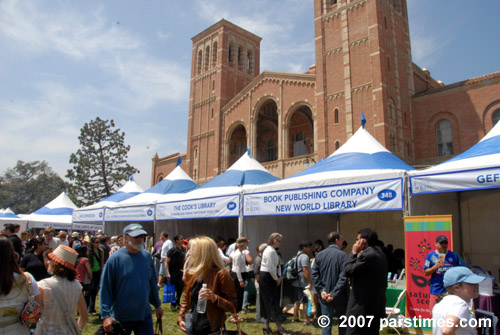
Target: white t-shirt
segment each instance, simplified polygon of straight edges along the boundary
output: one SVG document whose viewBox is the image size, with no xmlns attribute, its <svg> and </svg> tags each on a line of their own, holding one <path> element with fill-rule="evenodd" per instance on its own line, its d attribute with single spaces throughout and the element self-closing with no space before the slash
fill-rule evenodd
<svg viewBox="0 0 500 335">
<path fill-rule="evenodd" d="M 471 335 L 476 334 L 476 330 L 470 326 L 469 320 L 474 318 L 466 301 L 455 295 L 446 295 L 439 303 L 435 305 L 432 312 L 433 318 L 433 329 L 432 331 L 433 335 L 442 335 L 442 331 L 441 327 L 445 325 L 446 316 L 451 315 L 460 319 L 465 326 L 459 325 L 456 332 L 457 335 Z"/>
<path fill-rule="evenodd" d="M 163 243 L 161 251 L 161 259 L 163 259 L 167 258 L 167 253 L 172 247 L 173 249 L 173 242 L 169 239 L 168 239 Z"/>
</svg>

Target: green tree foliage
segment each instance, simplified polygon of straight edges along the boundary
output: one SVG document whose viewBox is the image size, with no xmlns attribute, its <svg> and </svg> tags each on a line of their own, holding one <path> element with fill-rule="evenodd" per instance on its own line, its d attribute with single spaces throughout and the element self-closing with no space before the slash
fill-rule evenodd
<svg viewBox="0 0 500 335">
<path fill-rule="evenodd" d="M 14 168 L 7 169 L 4 175 L 0 177 L 0 203 L 5 207 L 10 206 L 13 211 L 17 214 L 28 214 L 33 212 L 42 207 L 55 198 L 68 186 L 59 175 L 55 173 L 46 161 L 42 161 L 24 162 L 19 160 Z"/>
<path fill-rule="evenodd" d="M 115 124 L 113 120 L 103 120 L 98 117 L 89 123 L 85 123 L 78 138 L 80 142 L 80 149 L 75 153 L 71 154 L 69 163 L 73 164 L 72 169 L 68 170 L 66 176 L 72 183 L 71 192 L 76 195 L 78 205 L 88 205 L 96 202 L 110 195 L 114 192 L 134 173 L 139 172 L 139 170 L 129 165 L 126 160 L 130 147 L 125 145 L 125 133 L 119 129 L 115 129 Z"/>
</svg>

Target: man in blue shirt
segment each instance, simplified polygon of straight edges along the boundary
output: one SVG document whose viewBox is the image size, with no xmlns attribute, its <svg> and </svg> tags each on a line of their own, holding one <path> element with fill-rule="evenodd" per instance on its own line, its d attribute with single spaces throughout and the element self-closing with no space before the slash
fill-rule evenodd
<svg viewBox="0 0 500 335">
<path fill-rule="evenodd" d="M 437 297 L 442 294 L 447 293 L 443 285 L 443 280 L 445 272 L 452 267 L 459 266 L 466 266 L 460 259 L 456 253 L 448 250 L 448 238 L 443 235 L 439 235 L 436 239 L 436 250 L 427 255 L 424 266 L 424 274 L 427 276 L 431 276 L 430 283 L 430 301 L 429 305 L 431 312 L 435 304 Z"/>
<path fill-rule="evenodd" d="M 123 229 L 124 241 L 124 246 L 111 255 L 104 268 L 101 281 L 100 310 L 103 321 L 103 327 L 106 332 L 111 332 L 113 321 L 118 320 L 128 333 L 153 335 L 153 324 L 150 303 L 156 308 L 156 316 L 161 319 L 163 312 L 158 294 L 155 272 L 151 256 L 144 248 L 144 240 L 147 233 L 140 224 L 135 223 L 127 226 Z"/>
</svg>

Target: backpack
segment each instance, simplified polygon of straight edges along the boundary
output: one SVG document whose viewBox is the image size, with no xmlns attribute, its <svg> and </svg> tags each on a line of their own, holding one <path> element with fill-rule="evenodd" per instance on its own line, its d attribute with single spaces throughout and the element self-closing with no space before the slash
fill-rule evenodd
<svg viewBox="0 0 500 335">
<path fill-rule="evenodd" d="M 283 276 L 288 280 L 296 280 L 298 277 L 299 272 L 300 272 L 297 265 L 297 257 L 304 253 L 302 253 L 302 252 L 297 255 L 291 258 L 285 265 L 283 269 Z"/>
</svg>

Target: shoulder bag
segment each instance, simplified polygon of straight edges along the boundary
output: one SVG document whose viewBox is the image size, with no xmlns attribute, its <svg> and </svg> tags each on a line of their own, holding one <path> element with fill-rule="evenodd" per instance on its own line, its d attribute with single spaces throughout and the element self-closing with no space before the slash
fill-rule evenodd
<svg viewBox="0 0 500 335">
<path fill-rule="evenodd" d="M 28 294 L 28 300 L 22 310 L 20 316 L 20 320 L 23 325 L 27 327 L 37 323 L 41 318 L 42 311 L 40 306 L 34 299 L 32 288 L 32 284 L 31 275 L 23 273 Z"/>
</svg>

